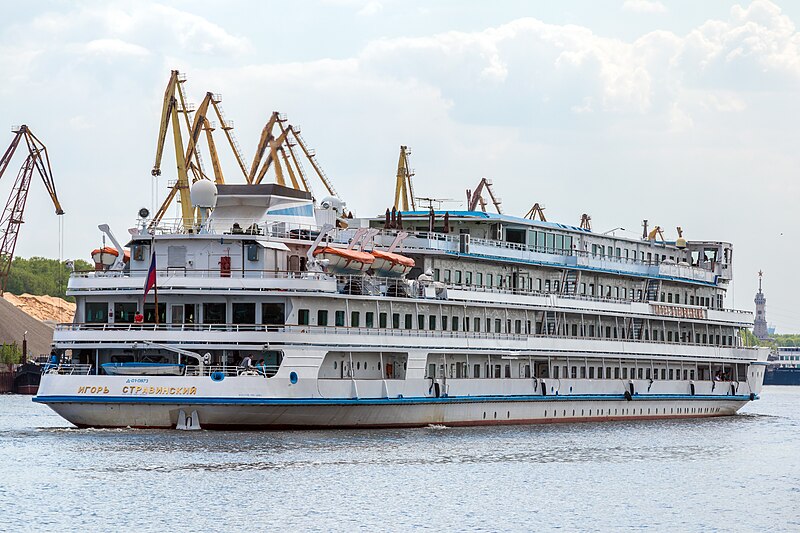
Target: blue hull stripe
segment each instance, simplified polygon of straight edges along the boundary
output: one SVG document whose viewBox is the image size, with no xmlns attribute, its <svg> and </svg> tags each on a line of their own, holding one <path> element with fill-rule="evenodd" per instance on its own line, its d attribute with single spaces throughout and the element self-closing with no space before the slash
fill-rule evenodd
<svg viewBox="0 0 800 533">
<path fill-rule="evenodd" d="M 292 406 L 324 406 L 446 404 L 501 402 L 608 401 L 625 401 L 624 395 L 550 395 L 546 396 L 534 395 L 525 396 L 495 396 L 449 397 L 377 398 L 351 399 L 299 398 L 295 399 L 281 398 L 237 398 L 233 397 L 221 398 L 173 397 L 127 396 L 35 396 L 33 402 L 48 404 L 52 403 L 145 404 L 214 405 L 269 405 Z M 633 395 L 633 401 L 655 400 L 662 401 L 689 400 L 750 401 L 750 395 L 676 395 L 654 394 L 652 395 Z"/>
</svg>

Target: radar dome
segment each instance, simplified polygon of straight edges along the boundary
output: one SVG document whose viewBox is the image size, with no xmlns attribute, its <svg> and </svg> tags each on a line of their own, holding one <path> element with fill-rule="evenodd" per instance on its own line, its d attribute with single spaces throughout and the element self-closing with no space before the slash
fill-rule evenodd
<svg viewBox="0 0 800 533">
<path fill-rule="evenodd" d="M 190 194 L 192 204 L 197 207 L 210 208 L 214 207 L 216 203 L 217 193 L 216 185 L 212 181 L 205 179 L 197 181 L 191 185 Z"/>
</svg>

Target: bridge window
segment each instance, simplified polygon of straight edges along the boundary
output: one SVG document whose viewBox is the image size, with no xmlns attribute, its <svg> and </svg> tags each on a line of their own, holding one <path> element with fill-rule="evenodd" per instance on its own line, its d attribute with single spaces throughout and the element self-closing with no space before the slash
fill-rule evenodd
<svg viewBox="0 0 800 533">
<path fill-rule="evenodd" d="M 232 322 L 235 324 L 255 324 L 255 303 L 235 303 L 232 304 Z"/>
<path fill-rule="evenodd" d="M 353 327 L 360 327 L 360 312 L 358 311 L 352 311 L 351 314 L 351 321 L 350 326 Z"/>
<path fill-rule="evenodd" d="M 397 329 L 401 328 L 400 327 L 400 314 L 398 313 L 393 313 L 392 316 L 392 328 Z"/>
<path fill-rule="evenodd" d="M 413 325 L 413 318 L 412 314 L 405 314 L 404 317 L 404 329 L 412 329 Z"/>
<path fill-rule="evenodd" d="M 433 331 L 436 330 L 436 321 L 437 317 L 434 315 L 430 315 L 428 319 L 428 321 L 429 329 Z"/>
<path fill-rule="evenodd" d="M 383 312 L 379 313 L 379 327 L 382 328 L 387 328 L 388 322 L 387 317 L 388 319 L 387 313 Z"/>
<path fill-rule="evenodd" d="M 459 329 L 459 317 L 455 316 L 453 316 L 452 319 L 452 331 L 458 331 Z"/>
<path fill-rule="evenodd" d="M 309 323 L 309 310 L 307 309 L 299 309 L 298 312 L 298 324 L 301 325 L 308 325 Z M 205 311 L 204 309 L 204 313 L 205 315 Z"/>
<path fill-rule="evenodd" d="M 108 323 L 108 302 L 85 302 L 85 321 L 88 323 Z"/>
</svg>

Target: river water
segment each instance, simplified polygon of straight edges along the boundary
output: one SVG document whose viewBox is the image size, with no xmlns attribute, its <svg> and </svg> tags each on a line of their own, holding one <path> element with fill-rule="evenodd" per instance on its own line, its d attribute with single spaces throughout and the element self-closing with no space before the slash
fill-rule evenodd
<svg viewBox="0 0 800 533">
<path fill-rule="evenodd" d="M 748 405 L 740 415 L 715 419 L 468 428 L 254 432 L 189 432 L 150 430 L 77 430 L 29 397 L 0 396 L 0 531 L 293 531 L 510 530 L 616 531 L 625 530 L 684 531 L 800 531 L 800 387 L 766 387 L 761 399 Z"/>
</svg>

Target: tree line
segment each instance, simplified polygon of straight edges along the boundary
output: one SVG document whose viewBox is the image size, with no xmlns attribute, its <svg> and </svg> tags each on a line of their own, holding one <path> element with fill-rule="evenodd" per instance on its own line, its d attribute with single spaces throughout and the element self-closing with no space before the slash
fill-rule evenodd
<svg viewBox="0 0 800 533">
<path fill-rule="evenodd" d="M 6 287 L 6 291 L 12 294 L 19 295 L 25 293 L 36 295 L 48 295 L 63 298 L 69 301 L 74 301 L 74 298 L 66 296 L 66 289 L 71 270 L 65 261 L 40 257 L 32 257 L 28 259 L 17 257 L 13 261 Z M 74 270 L 92 270 L 94 265 L 84 260 L 74 260 Z"/>
</svg>

